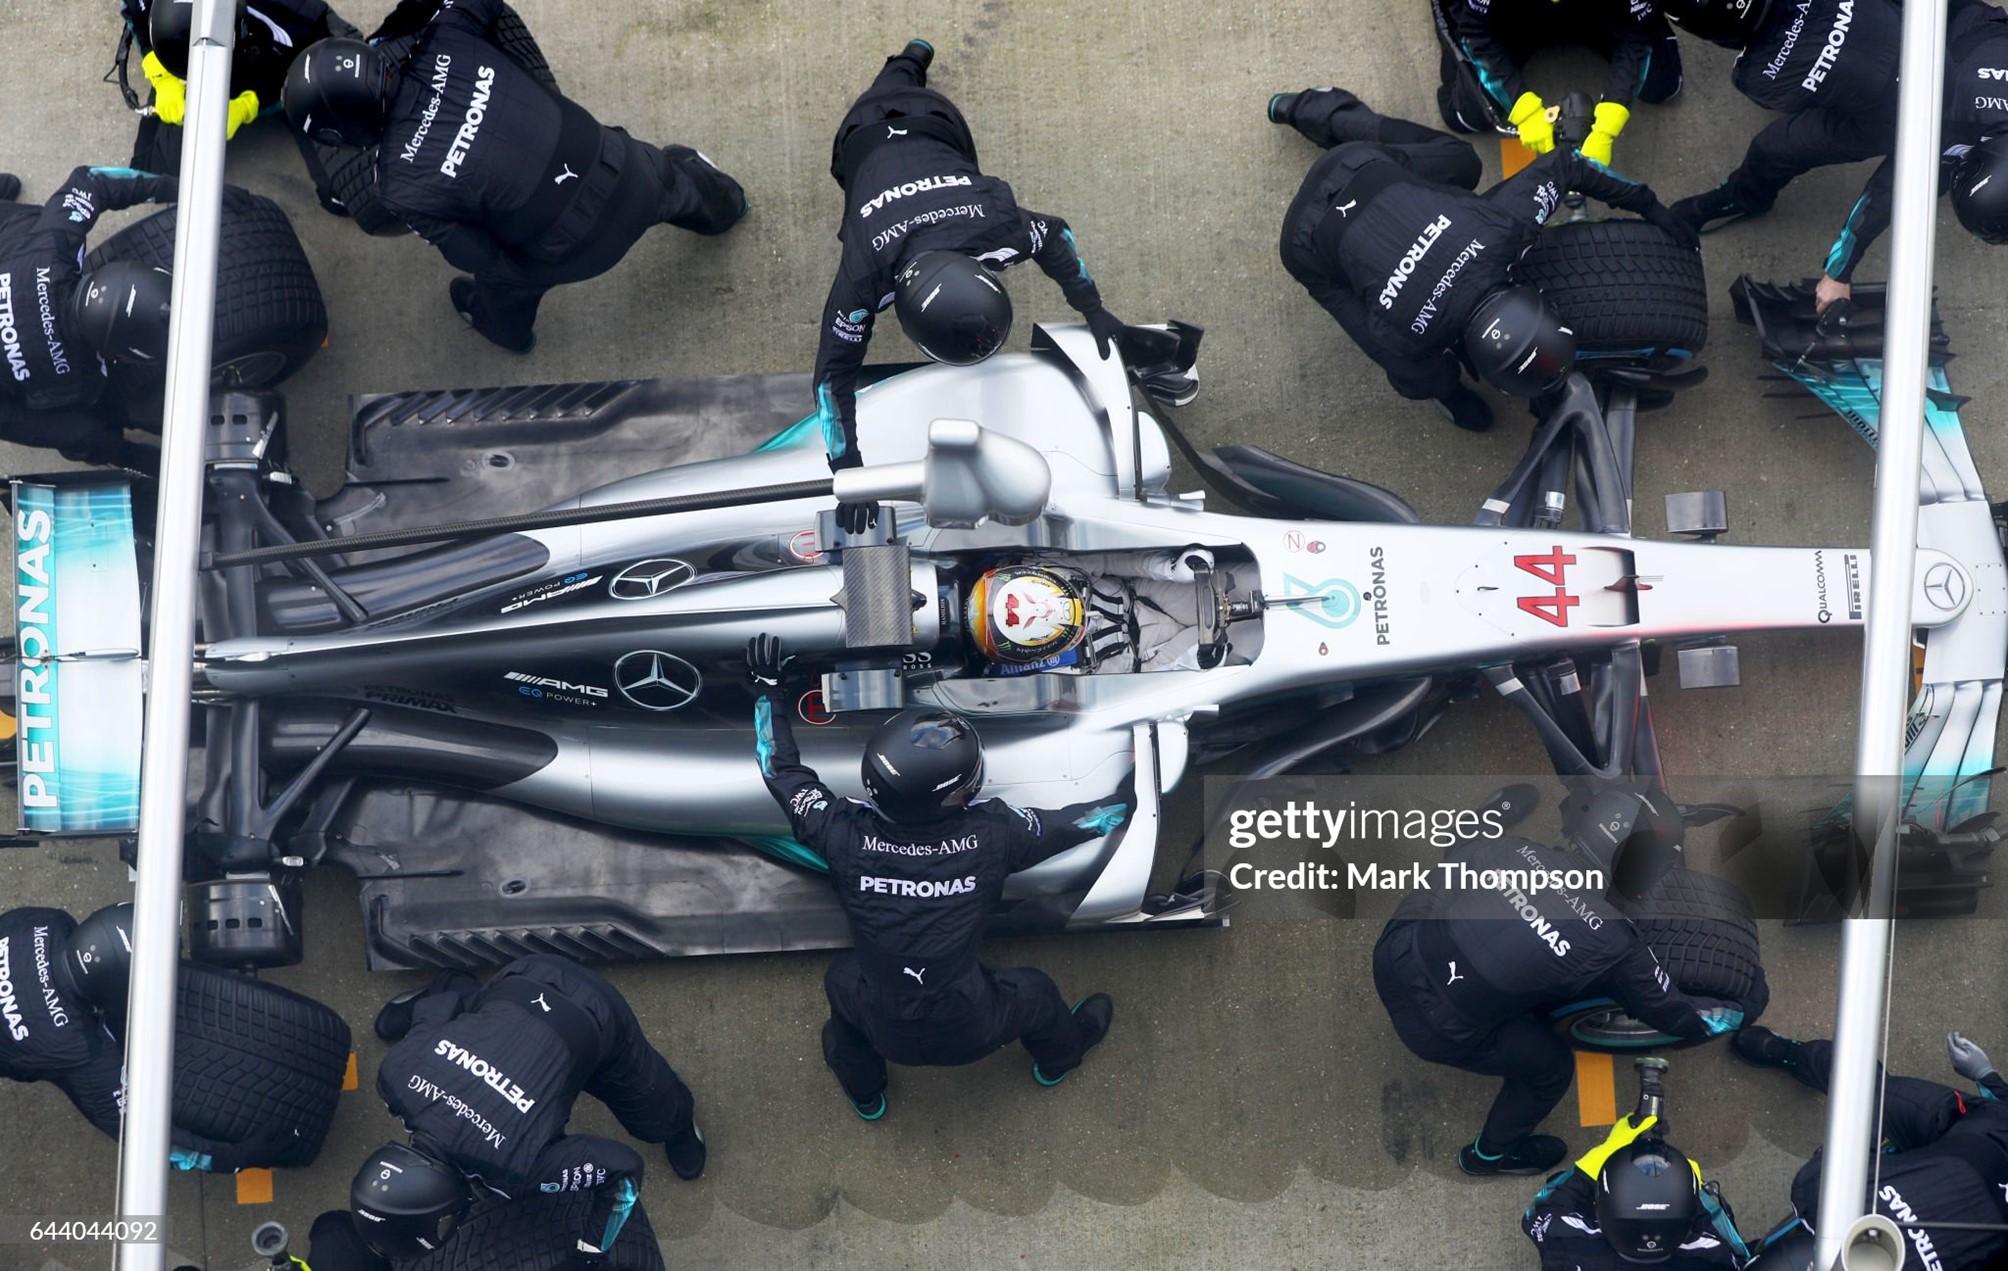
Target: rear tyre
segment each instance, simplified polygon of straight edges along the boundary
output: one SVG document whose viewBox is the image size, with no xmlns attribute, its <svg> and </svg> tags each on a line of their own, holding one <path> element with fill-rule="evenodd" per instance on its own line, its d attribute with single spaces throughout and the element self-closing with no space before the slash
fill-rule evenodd
<svg viewBox="0 0 2008 1271">
<path fill-rule="evenodd" d="M 347 1025 L 331 1008 L 279 986 L 203 964 L 184 962 L 179 972 L 175 1056 L 174 1124 L 224 1144 L 276 1139 L 282 1143 L 268 1159 L 247 1164 L 292 1168 L 312 1164 L 332 1126 L 353 1040 Z"/>
<path fill-rule="evenodd" d="M 256 388 L 276 385 L 308 361 L 321 346 L 327 334 L 327 313 L 315 275 L 285 213 L 272 201 L 239 188 L 225 186 L 219 247 L 211 381 L 220 387 Z M 178 209 L 169 207 L 132 224 L 105 241 L 85 259 L 86 270 L 121 259 L 172 270 Z M 145 372 L 120 365 L 114 377 L 127 402 L 144 402 L 159 395 L 160 368 Z"/>
<path fill-rule="evenodd" d="M 444 1248 L 418 1261 L 399 1264 L 399 1271 L 565 1271 L 573 1265 L 574 1246 L 590 1205 L 590 1193 L 529 1194 L 518 1199 L 477 1202 L 477 1208 L 457 1227 Z M 664 1260 L 643 1206 L 638 1200 L 605 1260 L 610 1271 L 664 1271 Z"/>
<path fill-rule="evenodd" d="M 1515 280 L 1538 287 L 1577 336 L 1579 357 L 1694 355 L 1705 345 L 1708 326 L 1706 280 L 1700 254 L 1679 244 L 1658 227 L 1637 218 L 1555 223 L 1542 232 L 1515 270 Z"/>
<path fill-rule="evenodd" d="M 1733 1004 L 1745 1012 L 1745 1024 L 1755 1022 L 1768 1005 L 1769 991 L 1759 955 L 1758 935 L 1749 901 L 1735 885 L 1714 875 L 1679 868 L 1635 908 L 1633 922 L 1676 988 L 1689 997 Z M 1617 1053 L 1652 1049 L 1669 1050 L 1700 1044 L 1704 1039 L 1674 1039 L 1634 1019 L 1606 1000 L 1567 1009 L 1553 1017 L 1557 1027 L 1579 1049 Z"/>
</svg>

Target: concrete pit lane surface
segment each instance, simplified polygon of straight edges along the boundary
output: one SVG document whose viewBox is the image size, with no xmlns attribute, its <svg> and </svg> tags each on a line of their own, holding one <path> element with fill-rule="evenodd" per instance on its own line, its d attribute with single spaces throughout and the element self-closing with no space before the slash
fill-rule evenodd
<svg viewBox="0 0 2008 1271">
<path fill-rule="evenodd" d="M 508 355 L 463 327 L 447 303 L 451 268 L 419 239 L 371 239 L 322 211 L 281 123 L 264 119 L 230 144 L 229 179 L 275 199 L 291 214 L 328 298 L 331 344 L 286 386 L 293 464 L 316 491 L 339 483 L 348 392 L 808 369 L 837 246 L 838 193 L 827 175 L 830 131 L 885 56 L 923 35 L 939 50 L 930 78 L 969 114 L 986 170 L 1010 180 L 1024 205 L 1066 216 L 1113 312 L 1132 322 L 1184 317 L 1206 325 L 1205 393 L 1178 417 L 1197 444 L 1251 443 L 1397 490 L 1433 521 L 1462 523 L 1521 453 L 1525 416 L 1497 398 L 1500 426 L 1475 436 L 1400 398 L 1277 262 L 1277 229 L 1316 149 L 1263 115 L 1270 94 L 1337 81 L 1383 111 L 1433 123 L 1437 46 L 1420 0 L 1279 0 L 1256 11 L 1189 0 L 786 3 L 520 1 L 561 85 L 599 117 L 649 140 L 697 145 L 746 185 L 751 213 L 722 239 L 655 231 L 612 273 L 547 297 L 530 357 Z M 1367 1265 L 1396 1269 L 1535 1266 L 1517 1221 L 1538 1180 L 1463 1178 L 1453 1157 L 1482 1119 L 1494 1082 L 1414 1060 L 1392 1035 L 1368 974 L 1377 922 L 1304 919 L 1126 938 L 1018 940 L 989 948 L 990 961 L 1041 965 L 1071 994 L 1110 991 L 1119 1008 L 1110 1038 L 1062 1087 L 1041 1090 L 1015 1048 L 964 1070 L 894 1070 L 889 1117 L 860 1124 L 819 1060 L 822 955 L 729 958 L 612 969 L 611 976 L 694 1091 L 712 1156 L 701 1182 L 678 1183 L 652 1148 L 644 1199 L 671 1266 L 1249 1268 Z M 1782 281 L 1816 274 L 1869 165 L 1803 177 L 1768 216 L 1709 237 L 1710 381 L 1639 422 L 1639 532 L 1656 533 L 1663 492 L 1726 488 L 1738 543 L 1866 543 L 1872 454 L 1805 395 L 1766 399 L 1755 339 L 1732 320 L 1726 287 L 1739 272 Z M 396 1129 L 370 1089 L 383 1048 L 368 1027 L 381 1000 L 422 977 L 364 974 L 353 884 L 330 871 L 310 880 L 307 961 L 270 978 L 333 1005 L 355 1028 L 362 1076 L 315 1167 L 279 1174 L 270 1203 L 241 1205 L 231 1177 L 175 1176 L 171 1265 L 250 1266 L 249 1232 L 275 1218 L 303 1237 L 315 1213 L 344 1202 L 355 1165 Z M 1682 693 L 1664 676 L 1652 700 L 1667 765 L 1677 775 L 1848 771 L 1860 644 L 1847 634 L 1742 639 L 1742 689 Z M 0 97 L 18 107 L 0 127 L 0 160 L 38 201 L 77 163 L 123 164 L 135 122 L 102 76 L 118 36 L 115 4 L 0 2 Z M 1822 1103 L 1779 1074 L 1748 1069 L 1717 1044 L 1677 1054 L 1668 1084 L 1676 1142 L 1719 1181 L 1751 1234 L 1786 1214 L 1789 1177 L 1821 1136 Z M 2008 1056 L 2008 1012 L 1998 988 L 2008 935 L 1985 896 L 1982 920 L 1908 923 L 1898 931 L 1890 1067 L 1949 1081 L 1939 1037 L 1951 1027 Z M 1686 38 L 1687 91 L 1669 106 L 1636 110 L 1614 165 L 1672 199 L 1713 186 L 1767 118 L 1730 89 L 1728 52 Z M 111 1214 L 116 1146 L 87 1127 L 52 1086 L 0 1083 L 0 1189 L 14 1213 Z M 1981 471 L 2007 492 L 2001 269 L 1941 206 L 1939 308 L 1959 358 L 1950 371 Z M 1491 697 L 1459 705 L 1422 743 L 1383 762 L 1388 773 L 1525 773 L 1543 767 L 1533 733 Z M 93 840 L 0 852 L 0 902 L 90 910 L 127 893 L 113 845 Z M 1763 924 L 1774 1028 L 1805 1037 L 1830 1031 L 1837 930 Z M 1602 66 L 1584 53 L 1538 57 L 1530 80 L 1549 100 L 1601 82 Z M 1069 317 L 1057 287 L 1024 269 L 1012 275 L 1021 349 L 1035 320 Z M 0 1247 L 0 1269 L 101 1267 L 103 1250 Z M 1579 1126 L 1573 1096 L 1547 1122 L 1580 1153 L 1603 1133 Z M 64 467 L 52 454 L 0 447 L 10 472 Z M 913 358 L 895 323 L 880 323 L 874 358 Z M 584 1099 L 573 1127 L 618 1135 L 604 1109 Z M 391 6 L 352 0 L 340 12 L 368 30 Z M 1489 182 L 1500 175 L 1497 145 L 1480 137 Z M 1888 256 L 1879 245 L 1859 276 L 1880 279 Z"/>
</svg>

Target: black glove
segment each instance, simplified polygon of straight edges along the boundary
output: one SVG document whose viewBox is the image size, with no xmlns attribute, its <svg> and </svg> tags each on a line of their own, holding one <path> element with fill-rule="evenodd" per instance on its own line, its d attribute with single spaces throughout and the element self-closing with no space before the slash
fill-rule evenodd
<svg viewBox="0 0 2008 1271">
<path fill-rule="evenodd" d="M 604 1271 L 609 1265 L 607 1255 L 600 1250 L 587 1248 L 582 1240 L 575 1248 L 569 1265 L 571 1271 Z"/>
<path fill-rule="evenodd" d="M 1083 315 L 1096 340 L 1101 359 L 1108 360 L 1112 350 L 1120 348 L 1120 340 L 1126 328 L 1125 324 L 1104 307 L 1098 307 Z"/>
<path fill-rule="evenodd" d="M 859 535 L 877 524 L 880 516 L 880 505 L 875 502 L 861 503 L 839 503 L 837 510 L 837 522 L 847 535 Z"/>
<path fill-rule="evenodd" d="M 794 659 L 792 655 L 784 655 L 782 639 L 775 635 L 762 633 L 749 639 L 746 650 L 747 679 L 756 692 L 764 692 L 778 688 L 787 680 Z"/>
<path fill-rule="evenodd" d="M 1643 211 L 1642 216 L 1644 220 L 1658 228 L 1687 249 L 1699 251 L 1701 244 L 1699 234 L 1694 227 L 1663 204 L 1656 201 Z"/>
</svg>

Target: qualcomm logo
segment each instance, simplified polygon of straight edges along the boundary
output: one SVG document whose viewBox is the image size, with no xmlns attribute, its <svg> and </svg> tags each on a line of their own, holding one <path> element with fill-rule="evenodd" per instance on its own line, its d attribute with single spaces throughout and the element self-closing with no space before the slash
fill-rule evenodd
<svg viewBox="0 0 2008 1271">
<path fill-rule="evenodd" d="M 702 684 L 701 674 L 692 664 L 674 654 L 658 650 L 637 650 L 624 655 L 614 664 L 613 677 L 617 689 L 626 700 L 643 709 L 661 712 L 675 711 L 698 697 Z"/>
<path fill-rule="evenodd" d="M 695 574 L 694 568 L 682 561 L 666 557 L 641 561 L 627 567 L 614 577 L 609 586 L 609 597 L 618 600 L 634 600 L 652 598 L 663 594 L 689 581 Z"/>
</svg>

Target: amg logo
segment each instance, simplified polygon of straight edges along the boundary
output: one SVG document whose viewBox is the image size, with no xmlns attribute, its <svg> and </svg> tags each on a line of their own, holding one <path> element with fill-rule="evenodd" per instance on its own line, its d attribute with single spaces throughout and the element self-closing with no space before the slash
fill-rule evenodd
<svg viewBox="0 0 2008 1271">
<path fill-rule="evenodd" d="M 1975 110 L 2008 113 L 2008 98 L 1979 95 L 1974 98 Z"/>
<path fill-rule="evenodd" d="M 436 118 L 448 80 L 451 57 L 441 52 L 435 56 L 435 72 L 430 83 L 432 94 L 427 105 L 421 113 L 420 124 L 402 151 L 400 157 L 401 161 L 409 163 L 414 161 Z"/>
<path fill-rule="evenodd" d="M 1379 295 L 1378 302 L 1383 309 L 1389 309 L 1402 288 L 1421 260 L 1452 223 L 1448 215 L 1439 215 L 1416 239 L 1388 278 Z"/>
<path fill-rule="evenodd" d="M 506 673 L 504 678 L 510 681 L 566 691 L 603 699 L 610 697 L 608 690 L 600 686 L 572 683 L 561 679 L 534 675 L 527 673 L 511 671 Z"/>
<path fill-rule="evenodd" d="M 13 1040 L 19 1042 L 27 1040 L 29 1033 L 19 1006 L 11 977 L 11 937 L 0 938 L 0 1014 L 4 1014 L 6 1025 Z"/>
<path fill-rule="evenodd" d="M 0 351 L 3 351 L 15 381 L 25 381 L 30 377 L 30 372 L 21 349 L 14 310 L 12 274 L 0 272 Z"/>
<path fill-rule="evenodd" d="M 442 174 L 457 179 L 459 166 L 465 160 L 483 122 L 496 74 L 494 67 L 482 66 L 476 70 L 474 91 L 463 121 L 446 156 L 439 169 Z"/>
<path fill-rule="evenodd" d="M 443 1038 L 436 1044 L 435 1054 L 459 1066 L 494 1089 L 522 1113 L 529 1113 L 537 1101 L 526 1096 L 524 1089 L 481 1058 Z"/>
<path fill-rule="evenodd" d="M 1980 68 L 1977 72 L 1980 79 L 1987 80 L 2008 81 L 2008 68 L 1988 68 Z"/>
</svg>

